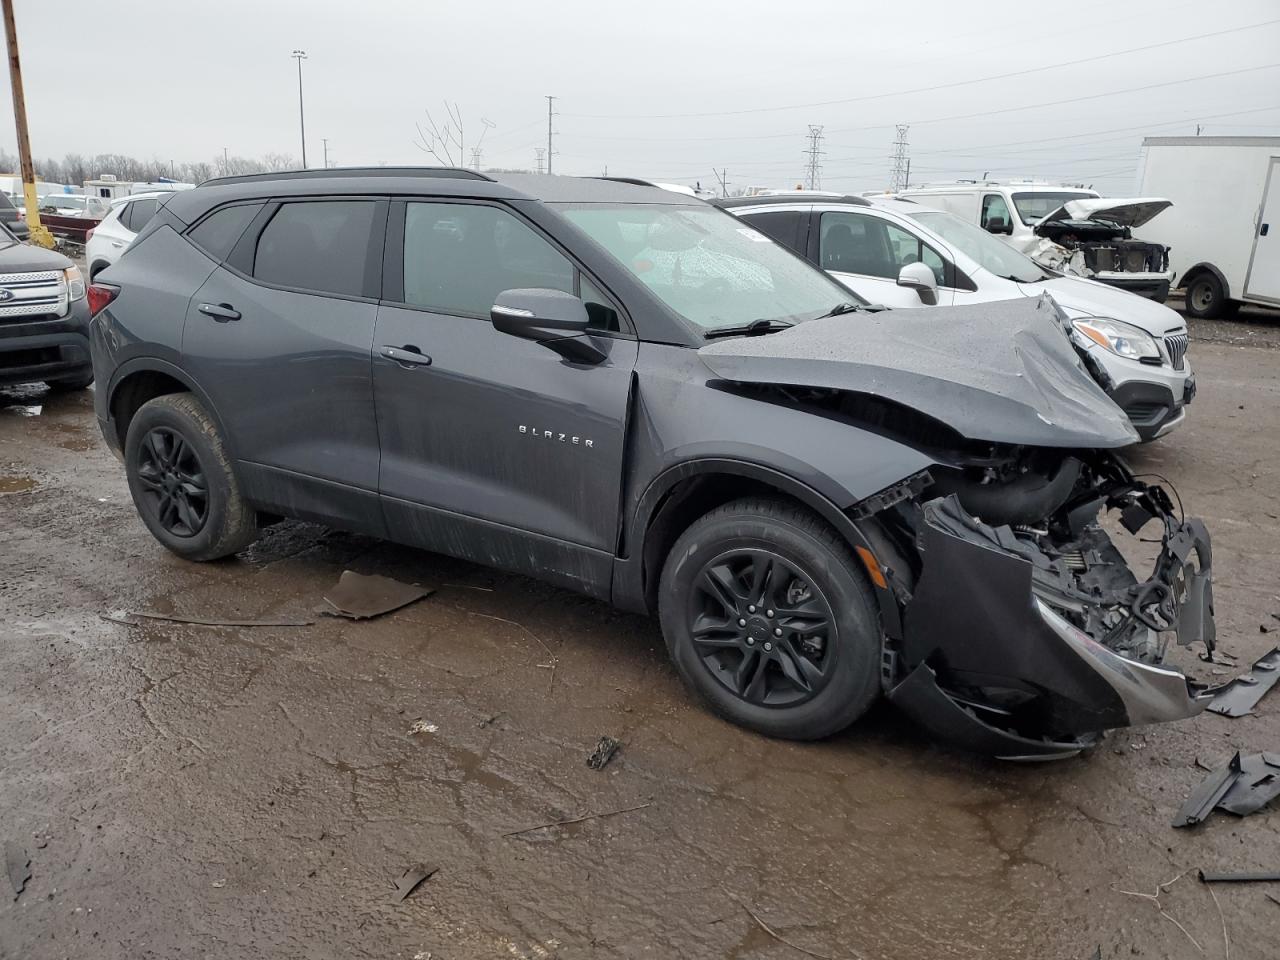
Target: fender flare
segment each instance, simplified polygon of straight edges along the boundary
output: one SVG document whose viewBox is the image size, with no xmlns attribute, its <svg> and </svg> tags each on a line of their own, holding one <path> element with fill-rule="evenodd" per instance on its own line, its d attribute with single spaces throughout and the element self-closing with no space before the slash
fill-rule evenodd
<svg viewBox="0 0 1280 960">
<path fill-rule="evenodd" d="M 1179 280 L 1179 286 L 1185 289 L 1187 288 L 1187 279 L 1192 277 L 1201 272 L 1207 272 L 1215 276 L 1223 291 L 1224 300 L 1231 300 L 1231 294 L 1230 285 L 1221 270 L 1210 262 L 1201 262 L 1197 263 L 1185 270 Z"/>
<path fill-rule="evenodd" d="M 726 474 L 759 481 L 775 488 L 811 509 L 829 523 L 851 547 L 862 547 L 875 557 L 876 551 L 872 542 L 854 520 L 818 490 L 778 470 L 758 463 L 730 458 L 706 457 L 681 462 L 668 467 L 650 481 L 628 519 L 625 542 L 629 558 L 621 558 L 621 565 L 632 568 L 624 574 L 620 569 L 615 577 L 615 593 L 644 595 L 644 543 L 653 520 L 670 492 L 679 482 L 701 474 Z M 901 635 L 900 609 L 891 588 L 872 583 L 880 613 L 884 631 L 894 638 Z M 632 581 L 624 584 L 617 581 L 625 579 Z M 634 609 L 634 604 L 624 603 L 628 607 Z"/>
<path fill-rule="evenodd" d="M 114 406 L 119 386 L 133 374 L 151 372 L 164 374 L 183 384 L 199 401 L 215 422 L 224 446 L 234 462 L 234 442 L 225 428 L 219 413 L 206 392 L 186 371 L 169 361 L 153 356 L 139 356 L 131 358 L 115 369 L 107 386 L 105 407 L 111 428 L 115 430 Z"/>
</svg>

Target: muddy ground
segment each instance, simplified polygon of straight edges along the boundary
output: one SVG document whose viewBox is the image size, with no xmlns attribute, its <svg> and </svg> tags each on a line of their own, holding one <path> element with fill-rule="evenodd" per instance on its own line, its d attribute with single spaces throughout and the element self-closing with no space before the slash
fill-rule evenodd
<svg viewBox="0 0 1280 960">
<path fill-rule="evenodd" d="M 979 760 L 931 744 L 885 706 L 840 738 L 808 745 L 768 741 L 717 721 L 690 699 L 667 664 L 657 624 L 528 580 L 308 525 L 280 524 L 234 562 L 194 566 L 163 552 L 135 517 L 120 467 L 99 441 L 88 394 L 55 398 L 31 388 L 0 393 L 0 837 L 30 852 L 32 878 L 16 902 L 0 876 L 0 958 L 367 958 L 788 957 L 819 956 L 895 960 L 1093 957 L 1227 957 L 1243 960 L 1280 957 L 1280 884 L 1214 887 L 1184 876 L 1156 904 L 1135 896 L 1196 867 L 1251 871 L 1280 867 L 1280 809 L 1240 820 L 1218 813 L 1195 831 L 1173 831 L 1168 822 L 1186 793 L 1233 750 L 1280 750 L 1280 692 L 1263 702 L 1259 715 L 1234 721 L 1211 715 L 1167 727 L 1117 733 L 1086 758 L 1032 767 Z M 1246 665 L 1280 640 L 1280 352 L 1266 347 L 1200 342 L 1193 349 L 1201 390 L 1186 427 L 1132 458 L 1175 482 L 1189 511 L 1205 516 L 1214 534 L 1221 646 Z M 435 596 L 383 618 L 356 624 L 322 617 L 311 627 L 215 628 L 148 620 L 131 627 L 101 618 L 125 610 L 225 618 L 307 618 L 345 568 L 435 585 Z M 393 903 L 394 880 L 420 861 L 438 870 L 403 903 Z M 583 762 L 602 733 L 622 739 L 622 752 L 601 772 Z M 513 830 L 628 808 L 629 812 L 505 836 Z M 1183 655 L 1180 663 L 1216 682 L 1224 672 Z"/>
</svg>

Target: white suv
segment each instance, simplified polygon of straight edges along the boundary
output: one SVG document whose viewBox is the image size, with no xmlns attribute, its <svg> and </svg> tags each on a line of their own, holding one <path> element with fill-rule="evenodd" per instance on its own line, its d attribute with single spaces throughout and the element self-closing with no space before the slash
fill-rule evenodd
<svg viewBox="0 0 1280 960">
<path fill-rule="evenodd" d="M 114 263 L 141 229 L 155 214 L 161 205 L 173 195 L 169 192 L 153 192 L 126 196 L 113 202 L 109 212 L 90 233 L 86 245 L 85 258 L 91 280 L 104 269 Z"/>
<path fill-rule="evenodd" d="M 960 181 L 944 184 L 928 184 L 901 191 L 894 196 L 945 211 L 1005 239 L 1007 243 L 1048 268 L 1084 276 L 1162 302 L 1167 296 L 1174 274 L 1169 268 L 1169 249 L 1165 245 L 1133 239 L 1132 232 L 1172 205 L 1170 200 L 1155 198 L 1120 199 L 1100 197 L 1096 190 L 1031 181 Z"/>
<path fill-rule="evenodd" d="M 859 197 L 814 197 L 777 196 L 723 200 L 716 203 L 823 269 L 865 300 L 894 308 L 972 304 L 1049 293 L 1073 321 L 1075 343 L 1083 350 L 1095 376 L 1130 419 L 1143 440 L 1151 440 L 1170 431 L 1185 419 L 1185 408 L 1195 394 L 1195 380 L 1186 355 L 1188 340 L 1184 319 L 1166 306 L 1098 282 L 1049 271 L 977 226 L 946 213 L 903 200 L 869 200 Z"/>
</svg>

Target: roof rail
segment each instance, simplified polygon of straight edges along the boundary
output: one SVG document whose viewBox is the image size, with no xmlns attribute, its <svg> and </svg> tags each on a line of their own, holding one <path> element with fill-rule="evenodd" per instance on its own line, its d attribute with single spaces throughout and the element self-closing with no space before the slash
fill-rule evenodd
<svg viewBox="0 0 1280 960">
<path fill-rule="evenodd" d="M 827 195 L 817 195 L 808 191 L 796 191 L 782 194 L 748 197 L 714 198 L 707 201 L 713 205 L 725 208 L 793 203 L 816 203 L 845 204 L 861 206 L 872 206 L 871 202 L 863 197 L 852 195 L 833 196 Z"/>
<path fill-rule="evenodd" d="M 453 167 L 389 167 L 379 166 L 375 167 L 344 167 L 282 171 L 218 177 L 203 181 L 200 186 L 236 183 L 248 183 L 288 180 L 357 177 L 395 177 L 410 178 L 415 177 L 482 180 L 495 183 L 494 178 L 472 169 Z"/>
</svg>

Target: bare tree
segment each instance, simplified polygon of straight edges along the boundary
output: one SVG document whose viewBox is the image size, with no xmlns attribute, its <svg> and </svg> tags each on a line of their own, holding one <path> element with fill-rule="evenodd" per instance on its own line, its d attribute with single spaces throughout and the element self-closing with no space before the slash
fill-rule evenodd
<svg viewBox="0 0 1280 960">
<path fill-rule="evenodd" d="M 447 166 L 464 166 L 464 128 L 461 113 L 456 103 L 451 104 L 446 101 L 444 107 L 448 118 L 441 124 L 436 121 L 430 110 L 426 110 L 426 128 L 422 123 L 414 122 L 419 137 L 414 144 L 433 157 L 441 164 Z"/>
</svg>

